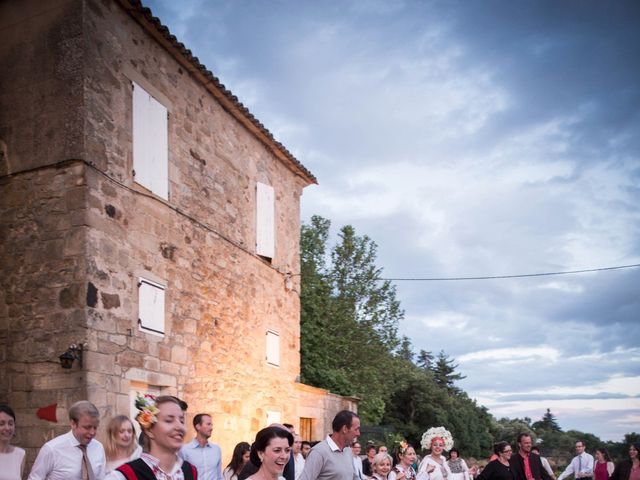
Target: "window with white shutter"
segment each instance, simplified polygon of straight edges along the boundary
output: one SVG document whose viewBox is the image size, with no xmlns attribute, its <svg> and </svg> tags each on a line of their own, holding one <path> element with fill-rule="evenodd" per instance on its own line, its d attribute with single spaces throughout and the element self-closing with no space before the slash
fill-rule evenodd
<svg viewBox="0 0 640 480">
<path fill-rule="evenodd" d="M 271 259 L 273 259 L 275 251 L 275 199 L 273 187 L 258 182 L 256 190 L 256 210 L 257 214 L 256 233 L 256 253 L 261 256 Z"/>
<path fill-rule="evenodd" d="M 164 286 L 141 277 L 139 280 L 139 323 L 140 329 L 146 331 L 157 334 L 163 335 L 165 330 L 165 288 Z"/>
<path fill-rule="evenodd" d="M 279 334 L 273 331 L 268 330 L 266 333 L 266 359 L 269 364 L 276 366 L 280 366 L 280 343 Z"/>
<path fill-rule="evenodd" d="M 136 83 L 132 81 L 133 87 L 133 165 L 135 181 L 163 199 L 168 200 L 168 112 L 166 107 L 159 102 Z"/>
</svg>

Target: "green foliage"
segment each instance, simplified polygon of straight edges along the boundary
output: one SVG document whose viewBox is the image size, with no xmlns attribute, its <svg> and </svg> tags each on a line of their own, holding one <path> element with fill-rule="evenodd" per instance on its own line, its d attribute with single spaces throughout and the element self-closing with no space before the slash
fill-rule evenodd
<svg viewBox="0 0 640 480">
<path fill-rule="evenodd" d="M 495 419 L 455 384 L 465 377 L 457 371 L 458 365 L 441 350 L 436 357 L 431 351 L 421 350 L 416 357 L 408 337 L 398 338 L 398 325 L 404 315 L 392 284 L 381 279 L 382 269 L 376 265 L 377 246 L 368 236 L 358 236 L 352 226 L 345 226 L 339 231 L 337 243 L 329 249 L 330 220 L 314 215 L 309 225 L 303 225 L 301 231 L 301 381 L 329 390 L 336 394 L 360 397 L 359 412 L 363 425 L 380 432 L 375 441 L 394 442 L 404 438 L 418 450 L 422 433 L 431 426 L 444 426 L 450 430 L 463 456 L 489 457 L 492 443 L 503 440 L 514 444 L 519 433 L 528 432 L 547 455 L 552 455 L 561 464 L 572 456 L 576 440 L 584 440 L 590 450 L 604 444 L 596 436 L 573 430 L 564 433 L 549 408 L 540 420 L 532 424 L 531 419 Z M 616 459 L 627 457 L 629 441 L 639 441 L 640 435 L 630 432 L 622 443 L 609 442 L 605 445 Z"/>
<path fill-rule="evenodd" d="M 468 455 L 486 455 L 491 447 L 491 416 L 454 385 L 464 377 L 456 371 L 457 365 L 441 350 L 436 359 L 430 352 L 422 350 L 415 364 L 410 340 L 406 337 L 398 338 L 398 324 L 404 315 L 392 284 L 381 279 L 382 270 L 376 265 L 377 246 L 368 236 L 358 236 L 352 226 L 345 226 L 340 229 L 336 245 L 329 249 L 330 221 L 315 215 L 308 226 L 303 224 L 301 234 L 301 378 L 303 382 L 328 389 L 337 394 L 360 397 L 359 412 L 363 424 L 374 425 L 381 422 L 395 429 L 394 437 L 404 438 L 418 448 L 422 434 L 428 427 L 443 425 L 451 430 L 458 447 Z"/>
<path fill-rule="evenodd" d="M 560 432 L 561 429 L 557 422 L 556 418 L 551 412 L 549 408 L 547 408 L 546 412 L 540 421 L 533 423 L 532 428 L 536 431 L 542 431 L 540 432 L 551 431 Z"/>
<path fill-rule="evenodd" d="M 398 323 L 404 314 L 395 296 L 395 288 L 387 281 L 381 281 L 381 270 L 375 265 L 377 245 L 368 236 L 358 236 L 351 226 L 341 228 L 338 242 L 328 254 L 328 244 L 330 221 L 314 215 L 310 225 L 303 225 L 301 233 L 301 273 L 302 277 L 301 298 L 301 377 L 303 382 L 328 389 L 337 394 L 361 397 L 359 412 L 363 422 L 378 423 L 383 415 L 389 394 L 386 384 L 386 373 L 390 369 L 393 358 L 391 354 L 400 344 L 397 334 Z"/>
</svg>

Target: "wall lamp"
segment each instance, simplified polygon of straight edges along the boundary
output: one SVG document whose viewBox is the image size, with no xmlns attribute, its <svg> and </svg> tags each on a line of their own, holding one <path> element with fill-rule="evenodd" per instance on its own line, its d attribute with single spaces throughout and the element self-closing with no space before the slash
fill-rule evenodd
<svg viewBox="0 0 640 480">
<path fill-rule="evenodd" d="M 83 364 L 83 352 L 87 344 L 71 344 L 67 350 L 59 356 L 60 364 L 63 369 L 71 369 L 73 364 L 74 360 L 78 360 L 79 367 L 82 368 Z"/>
</svg>

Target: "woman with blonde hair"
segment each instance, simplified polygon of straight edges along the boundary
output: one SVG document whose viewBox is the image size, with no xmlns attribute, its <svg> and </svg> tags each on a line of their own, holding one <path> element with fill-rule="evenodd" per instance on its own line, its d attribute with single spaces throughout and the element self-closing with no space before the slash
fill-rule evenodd
<svg viewBox="0 0 640 480">
<path fill-rule="evenodd" d="M 106 471 L 109 472 L 128 462 L 139 458 L 143 448 L 137 442 L 133 424 L 127 416 L 123 415 L 118 415 L 110 420 L 107 427 L 107 437 L 104 443 L 106 459 Z"/>
</svg>

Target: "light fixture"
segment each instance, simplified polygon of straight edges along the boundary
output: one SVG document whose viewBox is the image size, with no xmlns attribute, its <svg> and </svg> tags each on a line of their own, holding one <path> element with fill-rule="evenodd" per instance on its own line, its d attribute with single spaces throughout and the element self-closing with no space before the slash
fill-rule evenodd
<svg viewBox="0 0 640 480">
<path fill-rule="evenodd" d="M 60 364 L 63 369 L 71 369 L 73 364 L 74 360 L 78 360 L 79 367 L 82 368 L 83 364 L 83 351 L 85 347 L 85 344 L 71 344 L 67 350 L 59 356 Z"/>
</svg>

